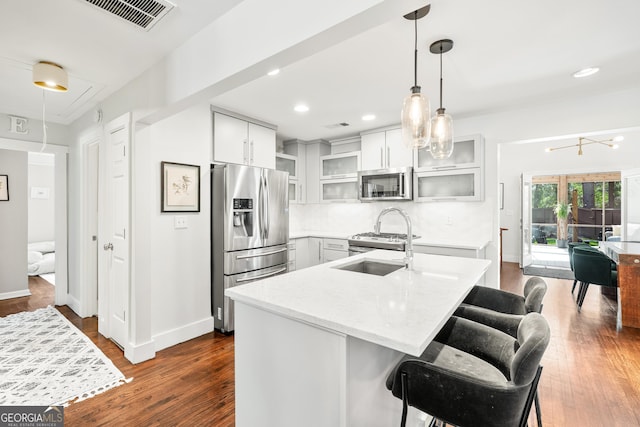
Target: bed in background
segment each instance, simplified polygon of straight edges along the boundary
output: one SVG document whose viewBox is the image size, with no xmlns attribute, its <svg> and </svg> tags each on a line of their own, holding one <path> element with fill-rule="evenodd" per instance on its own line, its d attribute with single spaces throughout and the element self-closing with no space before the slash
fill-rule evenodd
<svg viewBox="0 0 640 427">
<path fill-rule="evenodd" d="M 55 241 L 45 241 L 41 242 L 28 243 L 28 275 L 33 276 L 50 273 L 54 273 L 55 269 Z"/>
</svg>

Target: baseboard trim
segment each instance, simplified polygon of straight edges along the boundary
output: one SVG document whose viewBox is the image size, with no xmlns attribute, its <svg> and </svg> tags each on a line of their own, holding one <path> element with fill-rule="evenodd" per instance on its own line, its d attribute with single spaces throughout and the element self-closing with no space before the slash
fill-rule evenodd
<svg viewBox="0 0 640 427">
<path fill-rule="evenodd" d="M 214 320 L 212 316 L 204 319 L 167 331 L 154 335 L 153 340 L 155 343 L 155 352 L 189 340 L 211 332 L 214 330 Z"/>
<path fill-rule="evenodd" d="M 17 291 L 2 293 L 0 295 L 0 300 L 3 300 L 10 299 L 32 295 L 28 289 Z"/>
<path fill-rule="evenodd" d="M 144 343 L 136 345 L 127 345 L 124 352 L 125 358 L 133 364 L 139 363 L 155 358 L 155 344 L 153 340 L 151 340 Z"/>
</svg>

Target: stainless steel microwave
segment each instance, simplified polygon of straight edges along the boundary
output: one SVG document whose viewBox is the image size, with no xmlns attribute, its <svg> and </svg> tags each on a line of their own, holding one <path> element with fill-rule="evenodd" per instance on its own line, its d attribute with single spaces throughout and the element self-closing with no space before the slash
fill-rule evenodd
<svg viewBox="0 0 640 427">
<path fill-rule="evenodd" d="M 382 169 L 363 171 L 358 172 L 359 194 L 359 200 L 366 202 L 373 201 L 396 200 L 412 200 L 413 171 L 412 167 L 403 167 L 405 168 Z"/>
</svg>

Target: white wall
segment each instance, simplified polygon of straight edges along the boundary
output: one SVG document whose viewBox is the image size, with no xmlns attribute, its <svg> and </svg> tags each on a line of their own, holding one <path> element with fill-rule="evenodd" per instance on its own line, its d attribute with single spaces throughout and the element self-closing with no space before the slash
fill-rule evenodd
<svg viewBox="0 0 640 427">
<path fill-rule="evenodd" d="M 28 180 L 27 167 L 27 153 L 13 150 L 0 149 L 0 175 L 8 175 L 9 201 L 0 201 L 0 299 L 5 299 L 29 295 L 27 269 L 27 184 Z"/>
<path fill-rule="evenodd" d="M 55 237 L 55 177 L 54 154 L 30 152 L 28 154 L 28 243 L 43 241 L 53 241 Z"/>
<path fill-rule="evenodd" d="M 213 320 L 211 316 L 210 269 L 210 236 L 209 232 L 210 192 L 209 174 L 212 133 L 210 105 L 197 106 L 150 126 L 148 130 L 148 152 L 136 151 L 135 168 L 136 172 L 135 195 L 144 194 L 145 206 L 137 205 L 138 217 L 147 223 L 151 232 L 136 237 L 136 254 L 148 253 L 146 258 L 136 257 L 136 262 L 142 262 L 149 273 L 147 284 L 137 282 L 135 287 L 148 286 L 149 290 L 148 298 L 151 305 L 151 332 L 157 350 L 170 346 L 213 330 Z M 161 213 L 161 161 L 200 165 L 200 213 Z M 188 228 L 175 230 L 174 221 L 177 215 L 186 217 Z"/>
</svg>

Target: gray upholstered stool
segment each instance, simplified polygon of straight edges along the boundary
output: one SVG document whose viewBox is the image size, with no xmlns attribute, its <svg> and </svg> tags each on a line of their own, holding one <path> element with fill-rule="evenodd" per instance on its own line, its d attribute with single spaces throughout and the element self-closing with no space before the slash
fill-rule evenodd
<svg viewBox="0 0 640 427">
<path fill-rule="evenodd" d="M 523 317 L 518 328 L 516 338 L 488 326 L 466 319 L 453 316 L 447 323 L 420 357 L 405 356 L 396 366 L 387 378 L 386 386 L 395 396 L 403 401 L 403 411 L 401 426 L 405 426 L 408 405 L 414 407 L 443 421 L 460 427 L 487 426 L 525 426 L 533 402 L 541 372 L 540 361 L 548 345 L 550 337 L 549 327 L 544 317 L 537 313 L 531 313 Z"/>
</svg>

